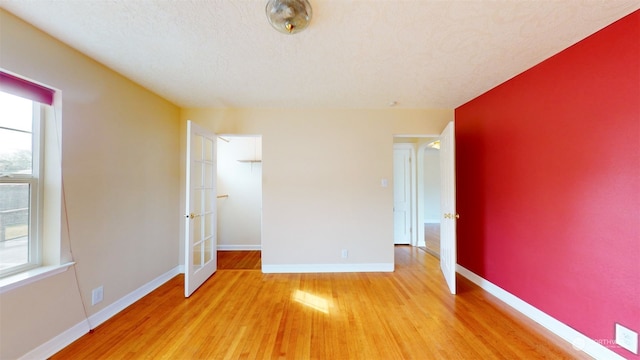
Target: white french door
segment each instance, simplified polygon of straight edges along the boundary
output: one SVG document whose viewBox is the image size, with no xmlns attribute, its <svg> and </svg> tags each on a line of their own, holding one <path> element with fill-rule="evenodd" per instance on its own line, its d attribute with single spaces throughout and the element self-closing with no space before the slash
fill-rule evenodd
<svg viewBox="0 0 640 360">
<path fill-rule="evenodd" d="M 440 160 L 441 182 L 441 210 L 443 217 L 441 221 L 440 234 L 440 267 L 451 293 L 456 295 L 456 268 L 457 260 L 456 237 L 456 223 L 458 216 L 456 209 L 455 166 L 455 130 L 454 123 L 452 120 L 446 127 L 440 137 Z"/>
<path fill-rule="evenodd" d="M 191 121 L 187 121 L 186 189 L 186 193 L 185 260 L 185 297 L 188 297 L 212 275 L 217 269 L 216 178 L 216 146 L 215 135 L 199 126 Z"/>
</svg>

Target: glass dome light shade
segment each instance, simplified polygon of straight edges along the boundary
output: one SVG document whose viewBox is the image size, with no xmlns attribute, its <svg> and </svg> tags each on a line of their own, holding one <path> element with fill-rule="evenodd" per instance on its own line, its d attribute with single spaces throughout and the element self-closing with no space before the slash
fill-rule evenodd
<svg viewBox="0 0 640 360">
<path fill-rule="evenodd" d="M 266 15 L 272 27 L 281 32 L 287 34 L 294 34 L 303 30 L 307 27 L 311 19 L 312 11 L 310 3 L 306 0 L 269 0 L 266 6 Z"/>
</svg>

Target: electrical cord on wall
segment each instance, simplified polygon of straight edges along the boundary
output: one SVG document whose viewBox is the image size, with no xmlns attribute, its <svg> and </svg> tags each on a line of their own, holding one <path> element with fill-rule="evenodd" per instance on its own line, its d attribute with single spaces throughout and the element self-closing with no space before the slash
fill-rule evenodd
<svg viewBox="0 0 640 360">
<path fill-rule="evenodd" d="M 58 118 L 56 108 L 52 106 L 55 130 L 60 164 L 61 188 L 62 202 L 66 228 L 69 253 L 71 257 L 71 261 L 75 260 L 72 247 L 71 234 L 68 209 L 67 208 L 67 201 L 64 182 L 64 178 L 62 166 L 62 153 L 61 136 L 60 132 L 62 128 L 62 125 Z M 89 327 L 89 332 L 92 333 L 94 328 L 89 317 L 86 303 L 82 294 L 79 282 L 77 268 L 78 263 L 74 263 L 73 266 L 76 286 L 81 303 L 85 319 Z"/>
</svg>

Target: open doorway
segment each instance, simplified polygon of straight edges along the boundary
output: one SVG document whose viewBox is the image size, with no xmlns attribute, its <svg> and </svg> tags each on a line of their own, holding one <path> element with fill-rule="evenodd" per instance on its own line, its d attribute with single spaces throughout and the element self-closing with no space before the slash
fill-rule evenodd
<svg viewBox="0 0 640 360">
<path fill-rule="evenodd" d="M 439 139 L 427 138 L 421 143 L 418 149 L 418 188 L 419 206 L 418 223 L 423 233 L 419 235 L 424 242 L 418 245 L 429 253 L 439 258 L 440 256 L 440 228 L 441 214 L 440 203 L 441 187 L 440 183 L 441 179 L 440 164 Z"/>
<path fill-rule="evenodd" d="M 246 269 L 261 270 L 262 188 L 262 137 L 258 135 L 219 135 L 217 142 L 217 182 L 218 260 L 218 269 Z"/>
<path fill-rule="evenodd" d="M 410 244 L 428 252 L 439 258 L 440 246 L 440 223 L 441 219 L 440 202 L 440 174 L 439 135 L 399 135 L 394 137 L 394 243 L 401 244 L 397 239 L 402 229 L 408 227 Z M 408 149 L 408 163 L 404 156 L 397 156 L 398 149 Z M 406 225 L 405 216 L 400 216 L 399 209 L 402 213 L 407 212 L 410 219 L 410 225 Z M 398 186 L 397 179 L 404 179 L 405 175 L 410 177 L 410 182 L 403 181 L 402 186 Z M 403 198 L 408 196 L 411 204 L 401 207 Z M 405 165 L 400 164 L 402 161 Z"/>
</svg>

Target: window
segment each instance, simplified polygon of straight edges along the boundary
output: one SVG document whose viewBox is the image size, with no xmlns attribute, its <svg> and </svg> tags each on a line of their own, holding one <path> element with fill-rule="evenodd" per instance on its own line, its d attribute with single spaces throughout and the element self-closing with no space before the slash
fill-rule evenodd
<svg viewBox="0 0 640 360">
<path fill-rule="evenodd" d="M 40 134 L 41 120 L 41 104 L 32 100 L 0 91 L 0 277 L 39 266 L 41 262 L 41 246 L 39 226 L 41 215 L 41 186 L 40 175 L 42 171 L 41 153 L 42 143 Z"/>
<path fill-rule="evenodd" d="M 61 235 L 62 204 L 61 149 L 61 124 L 59 106 L 53 106 L 56 92 L 52 89 L 9 73 L 0 68 L 0 294 L 10 290 L 66 270 L 72 264 L 69 249 L 62 248 Z"/>
</svg>

